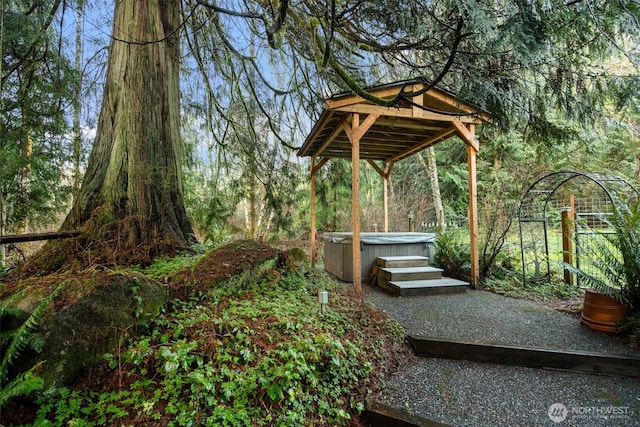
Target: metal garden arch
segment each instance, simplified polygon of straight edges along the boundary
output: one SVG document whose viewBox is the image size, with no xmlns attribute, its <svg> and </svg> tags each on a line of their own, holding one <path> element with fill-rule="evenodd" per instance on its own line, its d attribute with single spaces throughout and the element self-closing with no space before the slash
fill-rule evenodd
<svg viewBox="0 0 640 427">
<path fill-rule="evenodd" d="M 576 214 L 580 214 L 583 220 L 588 217 L 591 221 L 612 214 L 614 205 L 621 213 L 627 211 L 630 203 L 638 199 L 638 192 L 630 183 L 620 177 L 611 174 L 586 172 L 566 171 L 560 171 L 543 176 L 532 184 L 525 193 L 521 201 L 518 213 L 523 272 L 523 284 L 527 285 L 528 268 L 534 267 L 533 277 L 537 279 L 548 278 L 551 272 L 548 230 L 550 224 L 557 224 L 562 222 L 560 213 L 572 211 Z M 599 205 L 596 209 L 591 208 L 580 213 L 567 203 L 567 195 L 571 194 L 571 205 L 573 205 L 573 193 L 583 194 L 599 192 L 606 202 Z M 578 180 L 582 185 L 563 188 L 566 184 L 573 183 Z M 543 240 L 537 239 L 537 236 L 543 236 Z M 555 217 L 550 216 L 553 210 Z M 576 228 L 578 222 L 576 217 Z"/>
</svg>

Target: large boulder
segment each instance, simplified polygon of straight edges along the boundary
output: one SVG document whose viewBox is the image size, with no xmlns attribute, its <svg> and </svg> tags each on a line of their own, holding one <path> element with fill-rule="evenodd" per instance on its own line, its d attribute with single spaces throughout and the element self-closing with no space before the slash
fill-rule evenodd
<svg viewBox="0 0 640 427">
<path fill-rule="evenodd" d="M 168 293 L 165 286 L 145 276 L 127 273 L 104 273 L 79 275 L 57 275 L 26 280 L 15 287 L 18 291 L 24 289 L 19 298 L 14 298 L 11 304 L 28 315 L 49 292 L 59 284 L 63 283 L 62 291 L 36 329 L 45 341 L 40 352 L 25 352 L 13 368 L 24 370 L 41 363 L 36 373 L 45 380 L 44 391 L 57 386 L 69 385 L 105 354 L 114 351 L 123 341 L 135 331 L 136 326 L 145 318 L 157 315 L 167 300 Z"/>
</svg>

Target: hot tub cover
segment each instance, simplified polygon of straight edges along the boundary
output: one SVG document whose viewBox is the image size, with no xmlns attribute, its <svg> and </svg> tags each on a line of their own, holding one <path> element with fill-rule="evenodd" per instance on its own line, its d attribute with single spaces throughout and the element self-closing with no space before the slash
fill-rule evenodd
<svg viewBox="0 0 640 427">
<path fill-rule="evenodd" d="M 380 233 L 372 232 L 362 232 L 360 235 L 361 244 L 372 244 L 376 245 L 385 244 L 422 243 L 434 242 L 436 237 L 435 233 L 401 232 Z M 341 244 L 351 244 L 353 240 L 353 232 L 331 232 L 329 233 L 324 233 L 323 236 L 324 241 Z"/>
</svg>

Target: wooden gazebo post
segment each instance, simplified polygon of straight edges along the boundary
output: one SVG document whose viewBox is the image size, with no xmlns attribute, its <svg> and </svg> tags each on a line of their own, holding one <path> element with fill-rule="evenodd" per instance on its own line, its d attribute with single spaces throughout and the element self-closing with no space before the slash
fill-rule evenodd
<svg viewBox="0 0 640 427">
<path fill-rule="evenodd" d="M 383 178 L 383 205 L 384 219 L 383 217 L 384 225 L 384 231 L 385 233 L 389 232 L 389 218 L 388 207 L 389 209 L 388 200 L 388 191 L 389 181 L 393 164 L 394 163 L 385 163 L 383 169 L 382 180 Z"/>
<path fill-rule="evenodd" d="M 472 289 L 478 289 L 480 284 L 479 257 L 478 213 L 477 206 L 477 190 L 476 167 L 476 158 L 477 150 L 471 145 L 467 145 L 468 159 L 468 175 L 469 197 L 469 217 L 468 217 L 470 236 L 471 280 Z"/>
<path fill-rule="evenodd" d="M 383 162 L 383 166 L 381 167 L 373 160 L 369 159 L 368 161 L 369 163 L 383 180 L 383 230 L 386 234 L 389 230 L 388 200 L 388 184 L 393 164 L 388 162 Z"/>
<path fill-rule="evenodd" d="M 349 115 L 351 119 L 351 125 L 346 120 L 341 124 L 352 146 L 352 236 L 353 254 L 352 258 L 353 262 L 353 282 L 356 293 L 360 293 L 362 289 L 361 286 L 362 279 L 361 268 L 361 260 L 360 237 L 361 219 L 359 198 L 360 196 L 360 140 L 380 116 L 377 114 L 369 114 L 365 120 L 360 124 L 360 113 L 353 113 Z"/>
<path fill-rule="evenodd" d="M 353 262 L 353 283 L 357 294 L 361 293 L 361 283 L 362 279 L 361 274 L 360 225 L 360 205 L 359 201 L 360 191 L 360 137 L 352 132 L 347 125 L 344 126 L 352 146 L 352 238 L 353 250 L 352 254 Z M 353 129 L 358 129 L 359 125 L 359 114 L 352 114 L 352 123 Z"/>
<path fill-rule="evenodd" d="M 327 158 L 321 159 L 317 164 L 315 156 L 311 159 L 310 172 L 310 217 L 311 215 L 310 224 L 311 265 L 314 269 L 317 257 L 316 226 L 316 218 L 315 195 L 315 176 L 322 166 L 327 162 Z"/>
<path fill-rule="evenodd" d="M 473 289 L 478 289 L 480 284 L 479 255 L 478 215 L 477 202 L 476 156 L 479 150 L 479 144 L 475 136 L 475 124 L 469 124 L 466 125 L 458 121 L 453 121 L 454 126 L 456 127 L 458 136 L 467 144 L 468 178 L 469 203 L 468 212 L 468 221 L 470 237 L 471 285 Z"/>
</svg>

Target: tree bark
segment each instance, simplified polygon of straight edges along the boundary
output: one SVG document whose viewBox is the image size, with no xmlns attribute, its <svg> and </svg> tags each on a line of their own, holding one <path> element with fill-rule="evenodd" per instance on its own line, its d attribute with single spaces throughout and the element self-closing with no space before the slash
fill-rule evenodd
<svg viewBox="0 0 640 427">
<path fill-rule="evenodd" d="M 433 145 L 425 151 L 429 162 L 425 162 L 424 158 L 420 154 L 419 157 L 428 174 L 431 184 L 434 208 L 436 216 L 436 227 L 439 232 L 445 231 L 446 227 L 446 224 L 444 216 L 444 212 L 439 184 L 439 181 L 437 168 L 435 151 Z"/>
<path fill-rule="evenodd" d="M 76 86 L 76 96 L 73 103 L 73 199 L 74 201 L 79 191 L 81 181 L 80 174 L 81 148 L 82 144 L 80 119 L 81 107 L 80 99 L 82 87 L 82 73 L 80 73 Z M 82 66 L 83 38 L 82 37 L 84 9 L 84 1 L 77 1 L 76 22 L 75 55 L 75 61 L 74 65 L 76 70 L 80 70 Z"/>
<path fill-rule="evenodd" d="M 145 263 L 157 255 L 170 253 L 195 241 L 191 224 L 187 217 L 184 203 L 181 170 L 182 145 L 179 132 L 179 47 L 178 28 L 180 20 L 180 0 L 128 0 L 116 2 L 106 84 L 96 136 L 83 182 L 71 210 L 63 224 L 62 230 L 80 230 L 84 235 L 77 241 L 82 247 L 82 254 L 91 249 L 94 262 L 125 264 Z M 63 268 L 64 260 L 57 260 L 58 268 Z"/>
</svg>

